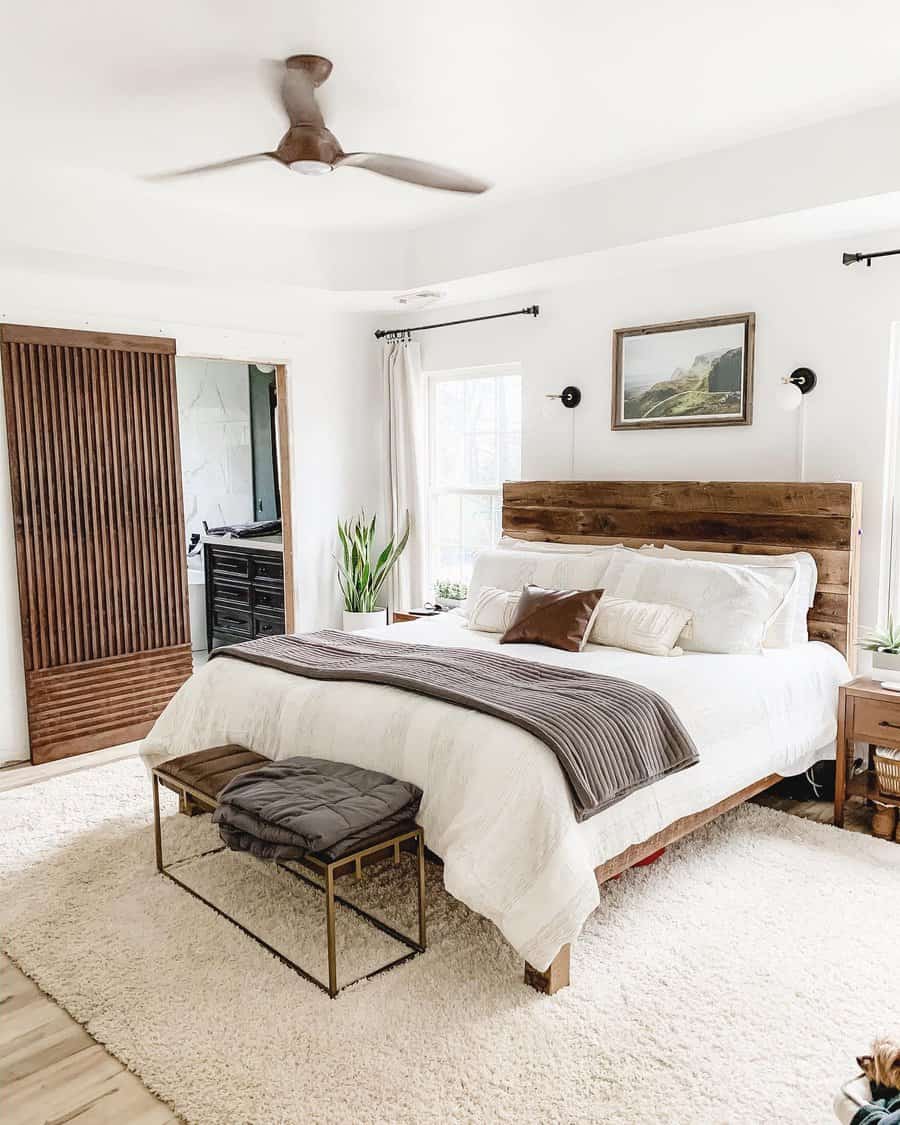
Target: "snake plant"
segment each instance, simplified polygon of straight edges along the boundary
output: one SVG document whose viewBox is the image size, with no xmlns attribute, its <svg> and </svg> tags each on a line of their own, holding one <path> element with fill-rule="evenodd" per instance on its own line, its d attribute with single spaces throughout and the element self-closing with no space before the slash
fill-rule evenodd
<svg viewBox="0 0 900 1125">
<path fill-rule="evenodd" d="M 354 520 L 338 521 L 337 527 L 341 548 L 341 557 L 337 558 L 338 580 L 344 600 L 344 607 L 348 612 L 369 613 L 378 609 L 378 598 L 388 575 L 405 548 L 410 534 L 409 515 L 407 511 L 405 531 L 397 542 L 392 536 L 381 552 L 375 557 L 376 516 L 369 521 L 364 510 Z"/>
</svg>

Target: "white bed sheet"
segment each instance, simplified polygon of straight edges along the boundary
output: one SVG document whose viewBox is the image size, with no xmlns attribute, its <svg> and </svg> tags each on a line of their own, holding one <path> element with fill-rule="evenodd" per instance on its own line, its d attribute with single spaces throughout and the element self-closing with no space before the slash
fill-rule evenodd
<svg viewBox="0 0 900 1125">
<path fill-rule="evenodd" d="M 147 763 L 232 741 L 274 759 L 304 754 L 382 770 L 419 785 L 424 793 L 419 819 L 430 847 L 443 858 L 447 891 L 493 921 L 510 942 L 534 967 L 545 969 L 562 945 L 573 940 L 601 899 L 593 868 L 682 818 L 705 809 L 769 774 L 796 775 L 824 756 L 833 758 L 838 686 L 851 678 L 846 661 L 832 647 L 816 642 L 750 656 L 690 653 L 676 659 L 592 646 L 577 655 L 532 645 L 502 646 L 507 655 L 626 678 L 654 689 L 672 704 L 698 747 L 700 763 L 636 792 L 581 824 L 575 822 L 565 778 L 552 752 L 532 735 L 499 719 L 405 691 L 378 685 L 316 681 L 221 657 L 202 667 L 175 695 L 141 748 Z M 478 649 L 498 648 L 498 636 L 469 630 L 458 613 L 368 631 L 373 635 L 396 641 Z"/>
</svg>

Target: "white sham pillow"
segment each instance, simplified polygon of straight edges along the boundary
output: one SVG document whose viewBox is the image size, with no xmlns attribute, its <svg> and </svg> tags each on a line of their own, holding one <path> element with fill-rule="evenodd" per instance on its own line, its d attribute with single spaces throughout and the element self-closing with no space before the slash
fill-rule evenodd
<svg viewBox="0 0 900 1125">
<path fill-rule="evenodd" d="M 749 568 L 691 559 L 652 556 L 638 552 L 627 555 L 624 560 L 615 560 L 607 571 L 605 587 L 609 594 L 630 600 L 677 606 L 692 611 L 692 619 L 678 639 L 683 649 L 702 652 L 736 654 L 760 653 L 769 624 L 784 602 L 784 593 L 775 582 Z"/>
<path fill-rule="evenodd" d="M 808 642 L 807 614 L 814 601 L 818 579 L 817 566 L 812 556 L 806 552 L 795 552 L 783 555 L 753 555 L 685 550 L 669 545 L 660 548 L 645 546 L 640 551 L 656 556 L 717 562 L 723 565 L 747 567 L 776 582 L 786 592 L 784 603 L 771 622 L 764 639 L 764 648 L 780 648 Z"/>
<path fill-rule="evenodd" d="M 510 536 L 503 535 L 496 545 L 498 549 L 530 551 L 547 553 L 587 555 L 602 553 L 612 549 L 623 548 L 625 544 L 610 544 L 606 545 L 573 543 L 560 543 L 544 541 L 517 539 Z"/>
<path fill-rule="evenodd" d="M 610 547 L 587 554 L 572 554 L 544 551 L 519 551 L 506 548 L 493 548 L 480 552 L 476 557 L 465 603 L 462 608 L 466 617 L 471 618 L 479 594 L 486 586 L 501 590 L 520 592 L 525 585 L 535 585 L 550 589 L 587 590 L 602 588 L 606 571 L 619 548 Z"/>
<path fill-rule="evenodd" d="M 678 638 L 693 616 L 693 611 L 677 606 L 634 601 L 604 593 L 598 606 L 589 638 L 590 643 L 615 647 L 658 656 L 680 656 L 684 652 L 677 644 Z"/>
<path fill-rule="evenodd" d="M 517 611 L 521 592 L 507 591 L 486 585 L 479 592 L 467 622 L 467 628 L 474 630 L 500 634 L 505 633 L 512 623 Z"/>
</svg>

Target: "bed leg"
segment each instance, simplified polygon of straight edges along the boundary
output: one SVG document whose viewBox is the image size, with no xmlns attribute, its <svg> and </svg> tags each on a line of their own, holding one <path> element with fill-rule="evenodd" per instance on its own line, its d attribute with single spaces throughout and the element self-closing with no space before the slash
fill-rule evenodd
<svg viewBox="0 0 900 1125">
<path fill-rule="evenodd" d="M 525 966 L 524 979 L 525 984 L 546 995 L 553 995 L 560 990 L 568 986 L 570 982 L 570 945 L 566 944 L 560 950 L 546 971 L 538 971 L 526 962 Z"/>
</svg>

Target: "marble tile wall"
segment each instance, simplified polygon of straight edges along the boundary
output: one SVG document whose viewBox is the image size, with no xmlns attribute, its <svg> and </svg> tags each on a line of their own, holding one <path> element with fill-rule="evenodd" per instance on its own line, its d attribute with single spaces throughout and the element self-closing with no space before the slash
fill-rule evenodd
<svg viewBox="0 0 900 1125">
<path fill-rule="evenodd" d="M 176 367 L 185 521 L 188 538 L 192 532 L 201 533 L 204 518 L 210 526 L 249 521 L 253 518 L 253 494 L 248 365 L 229 361 L 176 358 Z"/>
</svg>

